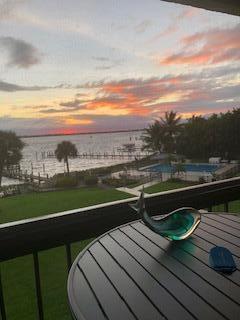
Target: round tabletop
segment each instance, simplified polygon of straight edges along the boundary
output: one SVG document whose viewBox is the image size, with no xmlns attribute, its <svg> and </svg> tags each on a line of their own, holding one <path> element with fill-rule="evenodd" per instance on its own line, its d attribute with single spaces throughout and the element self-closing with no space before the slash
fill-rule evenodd
<svg viewBox="0 0 240 320">
<path fill-rule="evenodd" d="M 200 225 L 191 237 L 182 241 L 171 241 L 153 232 L 140 221 L 133 222 L 112 230 L 93 241 L 85 250 L 80 253 L 73 264 L 68 277 L 68 296 L 72 314 L 74 319 L 89 319 L 93 320 L 110 319 L 118 320 L 137 319 L 147 320 L 160 319 L 231 319 L 239 319 L 240 305 L 240 257 L 239 253 L 240 241 L 240 217 L 228 214 L 217 215 L 213 214 L 203 214 Z M 238 268 L 232 275 L 222 275 L 209 267 L 209 250 L 216 245 L 226 247 L 231 251 Z"/>
</svg>

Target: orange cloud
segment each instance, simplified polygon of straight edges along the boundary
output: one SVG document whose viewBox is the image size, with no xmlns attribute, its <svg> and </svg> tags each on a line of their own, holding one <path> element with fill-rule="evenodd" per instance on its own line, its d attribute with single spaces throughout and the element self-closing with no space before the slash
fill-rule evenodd
<svg viewBox="0 0 240 320">
<path fill-rule="evenodd" d="M 182 53 L 169 56 L 162 60 L 161 63 L 166 65 L 177 64 L 203 64 L 209 62 L 211 58 L 211 54 L 210 56 L 209 52 L 198 52 L 200 53 L 192 54 L 182 54 Z"/>
<path fill-rule="evenodd" d="M 88 125 L 93 123 L 94 122 L 90 119 L 80 119 L 72 118 L 68 118 L 65 120 L 65 124 L 68 125 Z"/>
<path fill-rule="evenodd" d="M 238 24 L 232 28 L 224 29 L 215 29 L 208 31 L 199 33 L 183 38 L 181 42 L 184 45 L 183 50 L 175 54 L 168 55 L 168 56 L 160 59 L 159 63 L 163 65 L 190 64 L 194 65 L 203 64 L 215 64 L 232 61 L 240 61 L 240 24 Z"/>
<path fill-rule="evenodd" d="M 104 84 L 102 90 L 107 92 L 110 93 L 114 94 L 118 94 L 123 92 L 123 85 L 115 83 L 106 83 L 108 84 Z"/>
<path fill-rule="evenodd" d="M 118 123 L 121 118 L 121 129 L 126 125 L 134 126 L 134 118 L 140 124 L 157 116 L 161 116 L 164 111 L 173 110 L 180 112 L 187 116 L 191 114 L 205 113 L 210 111 L 230 109 L 235 106 L 239 98 L 239 81 L 237 81 L 237 75 L 240 69 L 236 66 L 212 67 L 204 70 L 200 73 L 182 74 L 177 75 L 171 74 L 159 78 L 155 77 L 144 79 L 139 78 L 137 79 L 132 78 L 115 81 L 102 81 L 89 83 L 79 88 L 82 90 L 87 88 L 87 92 L 92 92 L 87 99 L 76 98 L 76 92 L 72 100 L 62 101 L 57 105 L 52 106 L 42 105 L 33 107 L 35 112 L 37 110 L 47 118 L 51 118 L 59 121 L 58 126 L 79 128 L 81 130 L 86 130 L 90 128 L 100 128 L 99 122 L 102 127 L 107 126 L 109 120 L 109 128 L 113 129 L 120 126 Z M 232 81 L 229 80 L 231 76 Z"/>
</svg>

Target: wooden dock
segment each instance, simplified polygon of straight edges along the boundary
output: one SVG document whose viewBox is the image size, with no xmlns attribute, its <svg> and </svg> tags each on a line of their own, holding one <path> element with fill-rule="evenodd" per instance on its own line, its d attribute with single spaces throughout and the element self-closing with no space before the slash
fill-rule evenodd
<svg viewBox="0 0 240 320">
<path fill-rule="evenodd" d="M 77 154 L 77 158 L 84 159 L 140 159 L 150 155 L 148 154 L 150 153 L 114 153 L 116 152 L 110 153 L 94 153 L 88 152 L 90 153 L 79 153 Z M 41 155 L 42 155 L 42 159 L 51 158 L 56 158 L 54 152 L 42 152 Z"/>
<path fill-rule="evenodd" d="M 3 172 L 3 176 L 9 178 L 20 180 L 20 181 L 31 182 L 33 183 L 36 182 L 39 184 L 42 182 L 47 182 L 49 179 L 48 175 L 47 175 L 44 177 L 40 175 L 40 172 L 38 175 L 34 175 L 33 173 L 30 174 L 26 172 L 28 171 L 23 172 L 22 170 L 10 169 L 8 170 L 4 170 Z"/>
</svg>

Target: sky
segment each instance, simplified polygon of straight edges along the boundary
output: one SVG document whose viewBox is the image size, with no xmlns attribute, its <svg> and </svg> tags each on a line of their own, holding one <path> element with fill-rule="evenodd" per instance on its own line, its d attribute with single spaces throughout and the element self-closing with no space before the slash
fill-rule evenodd
<svg viewBox="0 0 240 320">
<path fill-rule="evenodd" d="M 157 0 L 53 0 L 49 1 L 35 0 L 0 0 L 0 130 L 13 130 L 22 135 L 109 131 L 133 129 L 142 129 L 169 110 L 177 111 L 184 118 L 188 118 L 195 114 L 206 116 L 240 107 L 240 17 L 233 16 Z"/>
</svg>

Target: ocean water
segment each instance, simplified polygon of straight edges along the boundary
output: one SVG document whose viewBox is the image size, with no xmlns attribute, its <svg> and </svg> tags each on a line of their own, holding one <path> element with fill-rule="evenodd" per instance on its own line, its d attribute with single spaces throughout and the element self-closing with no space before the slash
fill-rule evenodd
<svg viewBox="0 0 240 320">
<path fill-rule="evenodd" d="M 25 172 L 36 174 L 40 173 L 41 176 L 45 176 L 48 174 L 50 177 L 57 173 L 65 172 L 66 168 L 63 162 L 58 162 L 56 158 L 47 158 L 46 156 L 48 152 L 54 153 L 58 143 L 65 140 L 70 141 L 76 145 L 79 154 L 84 153 L 107 153 L 109 154 L 114 152 L 119 153 L 117 149 L 122 147 L 123 144 L 128 143 L 134 143 L 137 148 L 141 148 L 142 144 L 141 136 L 142 132 L 125 132 L 113 133 L 91 134 L 60 136 L 55 136 L 23 138 L 22 139 L 25 144 L 23 151 L 23 158 L 20 164 L 22 171 Z M 96 159 L 86 159 L 78 158 L 74 159 L 69 159 L 70 171 L 83 170 L 100 167 L 112 165 L 129 161 L 128 159 L 114 159 L 110 158 Z M 8 184 L 8 179 L 4 178 L 4 184 Z M 139 149 L 136 154 L 140 152 Z"/>
</svg>

